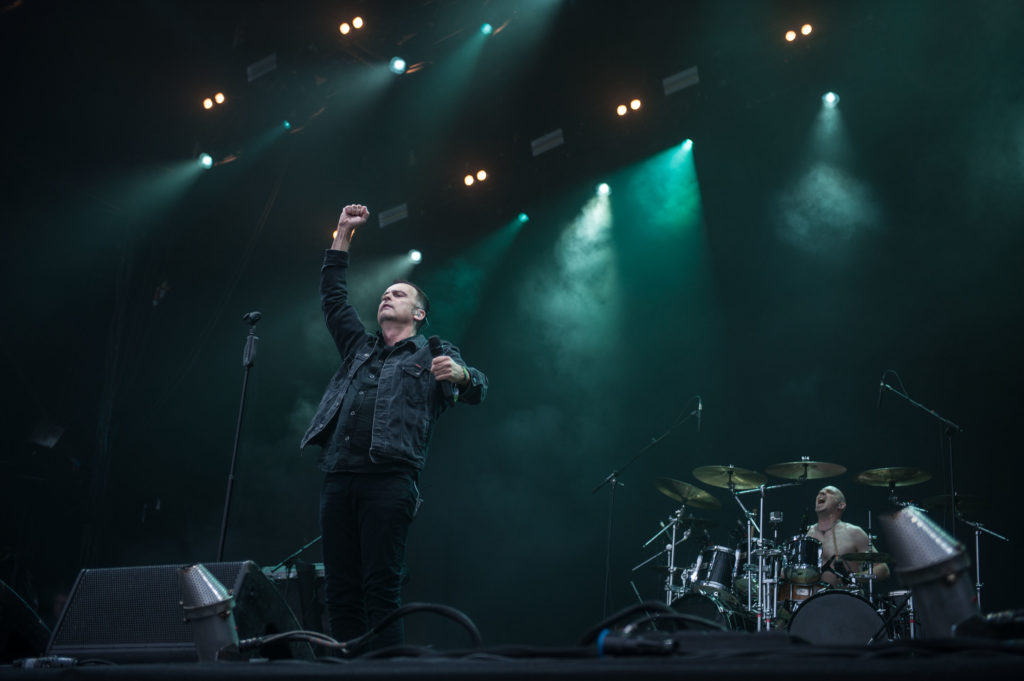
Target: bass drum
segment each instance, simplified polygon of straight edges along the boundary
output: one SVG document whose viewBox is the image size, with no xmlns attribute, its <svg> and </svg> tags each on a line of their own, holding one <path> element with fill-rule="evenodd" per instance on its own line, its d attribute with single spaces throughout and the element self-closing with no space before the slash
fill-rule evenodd
<svg viewBox="0 0 1024 681">
<path fill-rule="evenodd" d="M 740 631 L 752 631 L 756 629 L 756 622 L 743 611 L 732 607 L 714 595 L 701 593 L 689 593 L 671 602 L 671 607 L 680 614 L 696 616 L 719 625 L 727 630 Z M 699 624 L 695 623 L 690 628 L 699 628 Z"/>
<path fill-rule="evenodd" d="M 788 630 L 791 634 L 802 638 L 813 644 L 834 645 L 867 646 L 883 627 L 884 620 L 865 599 L 855 593 L 839 590 L 831 590 L 816 594 L 799 604 L 790 619 Z M 883 632 L 880 636 L 882 640 L 887 640 Z"/>
</svg>

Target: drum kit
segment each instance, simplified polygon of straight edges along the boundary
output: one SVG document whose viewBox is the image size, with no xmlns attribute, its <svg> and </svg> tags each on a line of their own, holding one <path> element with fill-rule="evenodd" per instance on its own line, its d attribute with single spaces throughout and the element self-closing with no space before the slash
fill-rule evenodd
<svg viewBox="0 0 1024 681">
<path fill-rule="evenodd" d="M 697 480 L 713 487 L 728 490 L 742 513 L 745 536 L 735 534 L 735 546 L 712 544 L 708 531 L 718 525 L 714 521 L 695 516 L 692 511 L 720 511 L 723 505 L 712 494 L 693 484 L 670 478 L 657 479 L 655 489 L 681 505 L 643 546 L 663 549 L 632 569 L 650 566 L 664 573 L 665 603 L 681 613 L 704 618 L 731 630 L 764 631 L 784 629 L 817 644 L 862 644 L 915 637 L 913 602 L 909 590 L 875 594 L 873 565 L 889 562 L 889 555 L 874 551 L 846 553 L 822 562 L 822 543 L 816 538 L 805 535 L 779 538 L 782 513 L 771 512 L 766 519 L 770 529 L 763 524 L 766 496 L 772 490 L 801 485 L 806 481 L 834 477 L 847 472 L 843 465 L 805 459 L 768 466 L 765 473 L 789 481 L 770 485 L 766 474 L 730 465 L 701 466 L 692 471 Z M 855 478 L 860 484 L 889 488 L 890 499 L 896 501 L 894 488 L 918 484 L 931 478 L 930 474 L 918 468 L 890 467 L 864 471 Z M 695 560 L 687 566 L 680 565 L 681 545 L 692 538 L 698 545 Z M 843 569 L 848 562 L 867 565 L 866 571 L 849 574 Z M 757 494 L 759 510 L 748 510 L 743 498 Z M 832 572 L 826 584 L 824 572 Z"/>
</svg>

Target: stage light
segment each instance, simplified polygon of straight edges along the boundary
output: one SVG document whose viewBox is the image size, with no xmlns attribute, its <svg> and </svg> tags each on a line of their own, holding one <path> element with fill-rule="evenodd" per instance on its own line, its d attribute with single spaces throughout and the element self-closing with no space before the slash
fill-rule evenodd
<svg viewBox="0 0 1024 681">
<path fill-rule="evenodd" d="M 199 163 L 202 168 L 207 170 L 213 167 L 213 159 L 211 155 L 207 153 L 201 153 L 198 158 Z"/>
<path fill-rule="evenodd" d="M 419 264 L 422 260 L 422 254 L 419 250 L 411 249 L 408 253 L 408 257 L 410 261 L 414 264 Z"/>
<path fill-rule="evenodd" d="M 529 217 L 526 213 L 522 212 L 518 214 L 517 219 L 520 224 L 524 224 L 529 221 Z"/>
<path fill-rule="evenodd" d="M 344 22 L 339 25 L 339 30 L 342 35 L 348 35 L 351 31 L 351 26 L 346 22 Z"/>
<path fill-rule="evenodd" d="M 633 99 L 630 103 L 630 109 L 636 111 L 640 109 L 642 104 L 640 99 Z"/>
<path fill-rule="evenodd" d="M 785 33 L 785 39 L 787 42 L 791 42 L 795 41 L 797 34 L 795 30 L 790 30 Z"/>
<path fill-rule="evenodd" d="M 352 25 L 356 30 L 363 28 L 364 24 L 363 18 L 358 16 L 352 19 Z"/>
<path fill-rule="evenodd" d="M 693 146 L 693 141 L 688 138 L 683 141 L 682 146 L 682 150 L 687 152 L 691 150 Z"/>
<path fill-rule="evenodd" d="M 467 187 L 473 185 L 475 181 L 475 180 L 472 174 L 467 174 L 464 178 L 464 183 Z"/>
<path fill-rule="evenodd" d="M 476 179 L 481 182 L 486 180 L 488 176 L 486 171 L 481 169 L 476 174 Z"/>
<path fill-rule="evenodd" d="M 838 105 L 839 101 L 839 96 L 833 92 L 829 92 L 822 96 L 822 101 L 824 105 L 828 108 L 834 108 Z"/>
<path fill-rule="evenodd" d="M 284 120 L 282 124 L 284 129 L 286 130 L 290 130 L 292 128 L 292 124 L 288 120 Z"/>
<path fill-rule="evenodd" d="M 493 32 L 493 27 L 490 23 L 484 23 L 480 28 L 481 35 L 490 36 Z"/>
<path fill-rule="evenodd" d="M 212 109 L 212 108 L 214 104 L 213 100 L 208 97 L 203 100 L 203 108 L 207 110 Z"/>
<path fill-rule="evenodd" d="M 626 115 L 626 114 L 628 110 L 625 104 L 619 104 L 616 110 L 617 115 L 622 116 Z"/>
<path fill-rule="evenodd" d="M 606 196 L 610 195 L 611 191 L 610 186 L 606 183 L 602 183 L 597 186 L 597 195 L 602 196 Z"/>
<path fill-rule="evenodd" d="M 389 67 L 392 72 L 399 75 L 403 74 L 406 70 L 407 64 L 403 58 L 399 57 L 395 57 L 390 60 Z"/>
<path fill-rule="evenodd" d="M 214 101 L 218 104 L 223 104 L 225 100 L 225 95 L 221 92 L 217 92 L 214 97 Z"/>
<path fill-rule="evenodd" d="M 801 28 L 801 34 L 805 36 L 810 35 L 813 29 L 811 24 L 804 24 Z"/>
</svg>

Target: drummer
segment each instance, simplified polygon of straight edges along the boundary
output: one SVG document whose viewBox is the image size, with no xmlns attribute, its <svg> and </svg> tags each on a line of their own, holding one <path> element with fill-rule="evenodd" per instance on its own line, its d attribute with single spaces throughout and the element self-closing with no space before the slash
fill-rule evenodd
<svg viewBox="0 0 1024 681">
<path fill-rule="evenodd" d="M 819 491 L 815 503 L 815 510 L 818 518 L 817 523 L 808 527 L 807 536 L 820 540 L 822 548 L 821 559 L 823 567 L 832 558 L 831 569 L 823 571 L 821 579 L 832 586 L 839 586 L 843 582 L 836 571 L 849 573 L 863 577 L 867 575 L 870 567 L 867 563 L 840 561 L 837 557 L 851 553 L 875 552 L 875 550 L 864 530 L 858 526 L 840 520 L 847 506 L 844 494 L 834 486 L 826 486 Z M 882 580 L 889 577 L 889 569 L 885 563 L 873 563 L 874 580 Z"/>
</svg>

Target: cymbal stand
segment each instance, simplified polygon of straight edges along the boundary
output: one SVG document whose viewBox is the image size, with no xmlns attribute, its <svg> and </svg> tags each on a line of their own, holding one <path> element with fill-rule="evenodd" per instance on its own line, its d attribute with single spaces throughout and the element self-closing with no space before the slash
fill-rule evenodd
<svg viewBox="0 0 1024 681">
<path fill-rule="evenodd" d="M 668 573 L 665 583 L 666 605 L 671 605 L 674 596 L 685 592 L 685 584 L 680 584 L 679 588 L 675 587 L 674 579 L 676 572 L 682 572 L 682 568 L 675 568 L 676 546 L 689 538 L 692 532 L 692 527 L 684 530 L 681 538 L 677 539 L 677 532 L 681 519 L 685 512 L 686 505 L 684 504 L 670 516 L 669 523 L 664 525 L 660 530 L 643 544 L 644 549 L 664 533 L 670 532 L 671 536 L 669 541 L 663 550 L 634 567 L 632 571 L 638 570 L 660 556 L 667 553 L 667 569 Z"/>
<path fill-rule="evenodd" d="M 955 511 L 955 517 L 965 524 L 974 528 L 975 532 L 975 553 L 976 581 L 975 585 L 978 609 L 981 610 L 981 590 L 983 586 L 981 579 L 980 540 L 982 532 L 986 533 L 1003 541 L 1009 543 L 1009 539 L 985 527 L 979 522 L 969 520 L 960 513 Z"/>
<path fill-rule="evenodd" d="M 753 514 L 747 510 L 740 499 L 741 494 L 759 493 L 759 518 L 764 518 L 764 504 L 767 491 L 775 489 L 799 485 L 799 481 L 772 485 L 763 485 L 747 490 L 737 491 L 734 484 L 730 483 L 730 492 L 748 519 L 748 561 L 751 554 L 750 526 L 757 532 L 758 578 L 758 600 L 756 608 L 752 608 L 751 588 L 748 592 L 748 607 L 757 615 L 757 631 L 769 630 L 776 616 L 779 575 L 778 561 L 772 561 L 772 575 L 766 578 L 765 560 L 766 548 L 763 523 L 759 524 L 753 519 Z"/>
</svg>

